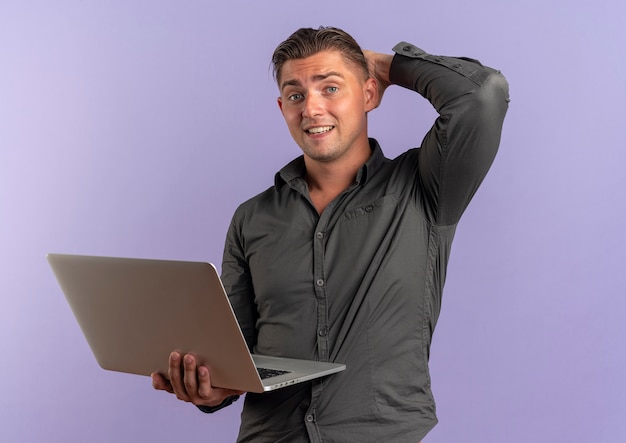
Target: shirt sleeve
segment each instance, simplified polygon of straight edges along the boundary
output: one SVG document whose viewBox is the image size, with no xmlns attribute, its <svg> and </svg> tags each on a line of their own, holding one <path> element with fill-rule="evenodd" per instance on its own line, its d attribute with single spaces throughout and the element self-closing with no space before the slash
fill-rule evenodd
<svg viewBox="0 0 626 443">
<path fill-rule="evenodd" d="M 434 56 L 408 43 L 402 42 L 394 47 L 395 54 L 390 71 L 390 82 L 418 92 L 431 103 L 439 115 L 432 127 L 425 136 L 420 149 L 417 176 L 417 184 L 420 189 L 425 212 L 433 224 L 444 226 L 456 224 L 491 166 L 499 145 L 504 117 L 508 108 L 508 83 L 500 72 L 482 65 L 476 59 Z"/>
<path fill-rule="evenodd" d="M 240 233 L 238 219 L 239 210 L 234 215 L 226 237 L 222 267 L 222 274 L 221 278 L 249 349 L 252 350 L 256 340 L 255 325 L 256 309 L 254 305 L 254 294 L 249 270 L 243 255 L 240 239 Z M 196 406 L 199 410 L 205 413 L 213 413 L 230 405 L 239 399 L 238 395 L 227 397 L 221 404 L 212 407 L 206 406 Z"/>
<path fill-rule="evenodd" d="M 258 314 L 251 274 L 242 244 L 241 222 L 244 212 L 241 207 L 235 212 L 226 237 L 222 266 L 222 273 L 221 277 L 227 294 L 247 344 L 252 353 L 256 340 L 256 322 Z"/>
</svg>

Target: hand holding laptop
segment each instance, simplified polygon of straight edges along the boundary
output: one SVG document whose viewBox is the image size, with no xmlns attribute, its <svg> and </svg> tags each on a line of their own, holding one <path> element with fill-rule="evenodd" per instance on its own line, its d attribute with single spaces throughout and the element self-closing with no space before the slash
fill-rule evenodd
<svg viewBox="0 0 626 443">
<path fill-rule="evenodd" d="M 190 402 L 197 406 L 206 406 L 213 407 L 219 405 L 227 398 L 234 395 L 243 395 L 245 391 L 240 391 L 213 387 L 211 384 L 209 369 L 205 366 L 197 366 L 195 357 L 191 354 L 187 354 L 182 356 L 177 352 L 171 352 L 169 360 L 169 367 L 168 374 L 169 380 L 164 375 L 157 373 L 151 374 L 153 387 L 158 390 L 163 390 L 176 395 L 179 400 Z"/>
</svg>

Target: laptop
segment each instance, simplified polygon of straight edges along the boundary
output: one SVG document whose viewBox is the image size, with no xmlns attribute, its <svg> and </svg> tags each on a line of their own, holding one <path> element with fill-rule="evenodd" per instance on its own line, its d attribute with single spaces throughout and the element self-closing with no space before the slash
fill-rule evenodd
<svg viewBox="0 0 626 443">
<path fill-rule="evenodd" d="M 346 370 L 343 364 L 257 355 L 250 353 L 216 269 L 211 263 L 180 261 L 59 254 L 47 254 L 47 259 L 90 347 L 98 363 L 103 369 L 141 375 L 149 375 L 155 371 L 167 376 L 170 353 L 175 350 L 183 354 L 190 353 L 195 354 L 199 364 L 210 367 L 212 386 L 259 393 L 273 390 Z"/>
</svg>

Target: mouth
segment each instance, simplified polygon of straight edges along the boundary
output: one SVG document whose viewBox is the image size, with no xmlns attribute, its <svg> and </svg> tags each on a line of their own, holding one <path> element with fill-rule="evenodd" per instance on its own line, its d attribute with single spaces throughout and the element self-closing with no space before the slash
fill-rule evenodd
<svg viewBox="0 0 626 443">
<path fill-rule="evenodd" d="M 312 135 L 317 135 L 321 134 L 326 133 L 334 129 L 334 126 L 321 126 L 317 127 L 313 127 L 305 130 L 306 133 Z"/>
</svg>

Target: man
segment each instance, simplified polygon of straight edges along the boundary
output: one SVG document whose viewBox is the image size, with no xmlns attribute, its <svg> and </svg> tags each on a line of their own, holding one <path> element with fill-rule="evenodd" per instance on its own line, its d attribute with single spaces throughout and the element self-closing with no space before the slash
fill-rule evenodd
<svg viewBox="0 0 626 443">
<path fill-rule="evenodd" d="M 439 311 L 448 258 L 456 224 L 489 168 L 497 150 L 508 101 L 508 86 L 502 74 L 473 60 L 432 56 L 405 42 L 394 47 L 395 56 L 363 51 L 349 35 L 335 28 L 299 29 L 276 49 L 272 61 L 280 93 L 278 104 L 291 134 L 304 153 L 277 173 L 274 186 L 241 205 L 236 211 L 227 236 L 222 271 L 224 283 L 250 348 L 256 353 L 346 363 L 346 371 L 319 380 L 263 394 L 246 394 L 239 437 L 240 442 L 324 442 L 419 442 L 437 422 L 428 369 L 429 346 Z M 417 92 L 429 100 L 440 115 L 419 149 L 411 149 L 394 160 L 385 159 L 377 142 L 367 135 L 367 114 L 379 105 L 386 87 L 395 84 Z M 153 386 L 172 393 L 210 413 L 231 403 L 242 393 L 212 387 L 208 368 L 197 367 L 193 355 L 171 354 L 169 379 L 154 373 Z"/>
</svg>

